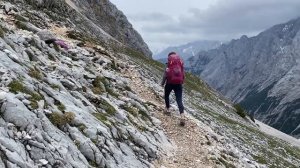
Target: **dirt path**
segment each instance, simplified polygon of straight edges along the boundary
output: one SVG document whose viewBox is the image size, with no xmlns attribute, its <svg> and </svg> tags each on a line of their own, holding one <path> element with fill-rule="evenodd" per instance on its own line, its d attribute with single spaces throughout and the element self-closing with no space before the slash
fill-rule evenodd
<svg viewBox="0 0 300 168">
<path fill-rule="evenodd" d="M 187 122 L 185 127 L 179 126 L 179 113 L 173 110 L 171 116 L 167 116 L 163 114 L 164 105 L 162 100 L 158 101 L 153 93 L 150 89 L 145 87 L 146 86 L 140 78 L 140 74 L 133 68 L 128 71 L 126 75 L 130 76 L 132 80 L 131 85 L 132 88 L 135 88 L 135 92 L 142 98 L 146 101 L 149 101 L 156 105 L 158 110 L 154 115 L 156 117 L 162 122 L 161 126 L 168 137 L 174 145 L 174 149 L 169 156 L 164 157 L 154 163 L 155 167 L 160 168 L 210 168 L 214 167 L 212 161 L 207 160 L 208 152 L 208 148 L 207 141 L 205 137 L 206 133 L 187 115 Z"/>
</svg>

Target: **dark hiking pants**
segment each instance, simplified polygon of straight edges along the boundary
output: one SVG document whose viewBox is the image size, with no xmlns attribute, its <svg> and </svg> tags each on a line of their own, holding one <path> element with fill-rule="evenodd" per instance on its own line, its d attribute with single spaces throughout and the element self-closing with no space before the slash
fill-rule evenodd
<svg viewBox="0 0 300 168">
<path fill-rule="evenodd" d="M 180 114 L 184 112 L 184 107 L 182 101 L 182 84 L 166 84 L 165 87 L 165 91 L 164 95 L 166 107 L 169 109 L 170 105 L 169 97 L 172 90 L 174 90 L 177 104 L 179 109 Z"/>
</svg>

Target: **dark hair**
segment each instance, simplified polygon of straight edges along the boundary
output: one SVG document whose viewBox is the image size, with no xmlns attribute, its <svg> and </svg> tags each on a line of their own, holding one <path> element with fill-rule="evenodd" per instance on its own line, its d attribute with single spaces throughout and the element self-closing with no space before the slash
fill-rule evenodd
<svg viewBox="0 0 300 168">
<path fill-rule="evenodd" d="M 169 56 L 177 53 L 175 52 L 171 52 L 167 55 Z"/>
</svg>

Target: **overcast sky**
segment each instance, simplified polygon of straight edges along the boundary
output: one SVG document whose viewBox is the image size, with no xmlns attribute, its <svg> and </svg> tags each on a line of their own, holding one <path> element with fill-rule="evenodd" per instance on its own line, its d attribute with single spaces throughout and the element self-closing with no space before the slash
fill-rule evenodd
<svg viewBox="0 0 300 168">
<path fill-rule="evenodd" d="M 175 46 L 198 40 L 215 40 L 228 41 L 234 38 L 238 38 L 243 34 L 250 36 L 256 35 L 260 32 L 276 24 L 283 23 L 300 16 L 300 0 L 111 0 L 127 17 L 134 27 L 141 35 L 152 51 L 156 52 L 169 46 Z"/>
</svg>

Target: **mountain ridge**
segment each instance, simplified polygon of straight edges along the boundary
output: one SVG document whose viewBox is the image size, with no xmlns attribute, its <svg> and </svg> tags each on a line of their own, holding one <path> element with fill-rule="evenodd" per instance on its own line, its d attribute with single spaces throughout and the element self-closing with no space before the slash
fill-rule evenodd
<svg viewBox="0 0 300 168">
<path fill-rule="evenodd" d="M 293 92 L 298 88 L 291 86 L 294 81 L 289 84 L 286 79 L 297 79 L 297 75 L 292 74 L 297 71 L 299 55 L 298 52 L 299 42 L 298 42 L 300 26 L 300 19 L 296 18 L 284 24 L 277 25 L 270 28 L 256 36 L 250 38 L 243 36 L 237 40 L 232 40 L 229 44 L 223 45 L 217 49 L 201 53 L 197 57 L 191 58 L 191 62 L 196 62 L 193 66 L 192 71 L 202 77 L 215 88 L 235 102 L 240 103 L 251 113 L 255 115 L 257 118 L 274 127 L 297 137 L 296 128 L 299 124 L 296 120 L 292 119 L 296 113 L 297 109 L 293 104 L 297 99 L 297 95 Z M 289 125 L 279 124 L 287 118 Z M 282 105 L 291 100 L 290 105 Z M 281 116 L 284 114 L 288 116 L 285 117 Z M 294 106 L 289 109 L 288 106 Z M 217 69 L 213 67 L 218 67 Z M 293 128 L 294 130 L 289 130 Z"/>
<path fill-rule="evenodd" d="M 169 52 L 173 51 L 178 53 L 184 60 L 186 60 L 190 57 L 194 56 L 196 54 L 201 51 L 205 51 L 210 49 L 217 48 L 220 44 L 221 46 L 221 42 L 217 41 L 203 40 L 198 40 L 200 41 L 196 41 L 181 45 L 170 47 L 167 48 L 156 54 L 155 54 L 153 58 L 158 60 L 166 58 Z"/>
</svg>

